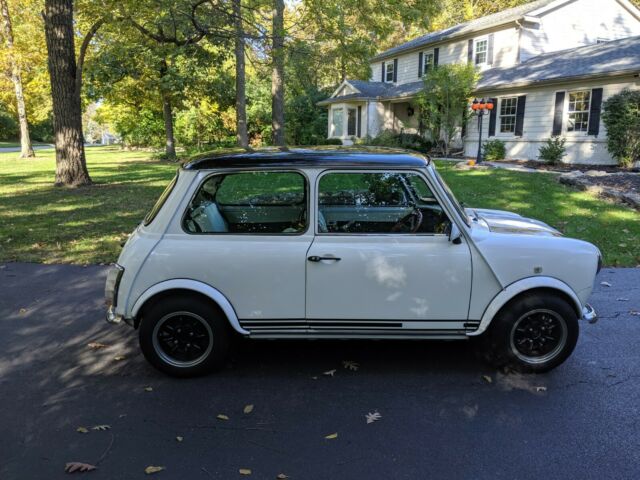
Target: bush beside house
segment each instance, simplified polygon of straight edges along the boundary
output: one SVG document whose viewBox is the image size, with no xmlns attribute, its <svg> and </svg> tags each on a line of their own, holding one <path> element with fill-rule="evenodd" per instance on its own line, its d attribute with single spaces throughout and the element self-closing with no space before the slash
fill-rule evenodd
<svg viewBox="0 0 640 480">
<path fill-rule="evenodd" d="M 618 161 L 619 165 L 627 167 L 640 160 L 640 90 L 625 90 L 608 99 L 604 104 L 602 117 L 607 129 L 607 147 L 611 155 Z"/>
</svg>

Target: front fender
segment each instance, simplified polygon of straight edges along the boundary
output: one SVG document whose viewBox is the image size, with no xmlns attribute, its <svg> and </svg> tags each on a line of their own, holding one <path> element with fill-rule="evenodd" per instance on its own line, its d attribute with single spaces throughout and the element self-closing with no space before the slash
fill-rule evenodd
<svg viewBox="0 0 640 480">
<path fill-rule="evenodd" d="M 553 277 L 537 276 L 522 279 L 510 284 L 494 297 L 484 312 L 478 329 L 467 334 L 469 336 L 477 336 L 485 332 L 494 317 L 503 306 L 517 295 L 526 291 L 541 288 L 546 288 L 560 291 L 568 296 L 573 301 L 574 307 L 581 316 L 583 307 L 576 293 L 565 283 Z"/>
<path fill-rule="evenodd" d="M 135 317 L 138 313 L 145 302 L 156 294 L 171 290 L 191 290 L 203 294 L 218 304 L 227 317 L 230 324 L 234 330 L 243 335 L 249 335 L 250 332 L 242 328 L 237 317 L 236 313 L 228 299 L 218 290 L 205 283 L 190 279 L 172 279 L 155 284 L 142 293 L 138 299 L 134 303 L 131 313 L 131 317 Z"/>
</svg>

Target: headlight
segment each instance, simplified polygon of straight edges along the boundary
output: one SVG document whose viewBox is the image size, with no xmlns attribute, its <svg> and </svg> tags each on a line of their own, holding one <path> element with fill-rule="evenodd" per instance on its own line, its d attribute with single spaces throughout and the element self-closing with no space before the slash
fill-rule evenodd
<svg viewBox="0 0 640 480">
<path fill-rule="evenodd" d="M 115 307 L 117 304 L 117 297 L 119 285 L 124 271 L 123 267 L 115 263 L 108 272 L 105 287 L 105 303 L 109 306 Z"/>
</svg>

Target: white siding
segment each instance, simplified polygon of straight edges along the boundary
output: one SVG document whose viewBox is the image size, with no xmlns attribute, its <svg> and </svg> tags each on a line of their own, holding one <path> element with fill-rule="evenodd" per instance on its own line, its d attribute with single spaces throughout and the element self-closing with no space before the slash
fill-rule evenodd
<svg viewBox="0 0 640 480">
<path fill-rule="evenodd" d="M 576 0 L 540 16 L 541 22 L 539 28 L 526 28 L 522 29 L 521 52 L 522 61 L 538 54 L 583 46 L 596 43 L 599 38 L 611 40 L 640 35 L 640 21 L 615 0 Z"/>
<path fill-rule="evenodd" d="M 499 134 L 499 119 L 498 118 L 495 138 L 505 141 L 507 148 L 507 159 L 537 160 L 539 148 L 552 134 L 556 92 L 586 89 L 603 88 L 603 102 L 613 95 L 620 92 L 625 88 L 640 88 L 638 81 L 628 80 L 608 80 L 609 83 L 595 81 L 577 83 L 570 85 L 542 87 L 521 90 L 508 93 L 488 93 L 484 96 L 498 98 L 523 95 L 527 96 L 525 112 L 523 137 L 516 137 L 511 134 Z M 614 159 L 610 156 L 606 148 L 607 131 L 601 120 L 599 137 L 589 136 L 583 132 L 566 132 L 567 115 L 565 113 L 562 136 L 567 140 L 566 146 L 568 154 L 563 160 L 568 163 L 599 164 L 615 163 Z M 477 119 L 473 118 L 469 121 L 465 143 L 465 155 L 472 157 L 477 153 L 478 136 Z M 483 139 L 487 139 L 489 124 L 489 118 L 487 115 L 484 119 L 483 134 Z"/>
</svg>

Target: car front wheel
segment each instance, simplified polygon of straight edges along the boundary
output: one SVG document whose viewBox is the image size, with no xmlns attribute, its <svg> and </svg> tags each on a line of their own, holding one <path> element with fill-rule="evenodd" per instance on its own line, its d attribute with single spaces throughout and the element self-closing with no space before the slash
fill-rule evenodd
<svg viewBox="0 0 640 480">
<path fill-rule="evenodd" d="M 226 320 L 215 306 L 197 297 L 187 295 L 166 298 L 154 304 L 144 312 L 139 329 L 139 341 L 144 356 L 155 368 L 169 375 L 179 377 L 190 377 L 205 374 L 221 366 L 226 358 L 229 348 L 229 334 Z"/>
<path fill-rule="evenodd" d="M 572 306 L 562 298 L 551 294 L 533 293 L 518 298 L 511 302 L 496 315 L 488 331 L 483 334 L 483 354 L 496 367 L 507 367 L 523 373 L 541 373 L 551 370 L 564 362 L 573 351 L 577 342 L 579 330 L 577 315 Z"/>
</svg>

